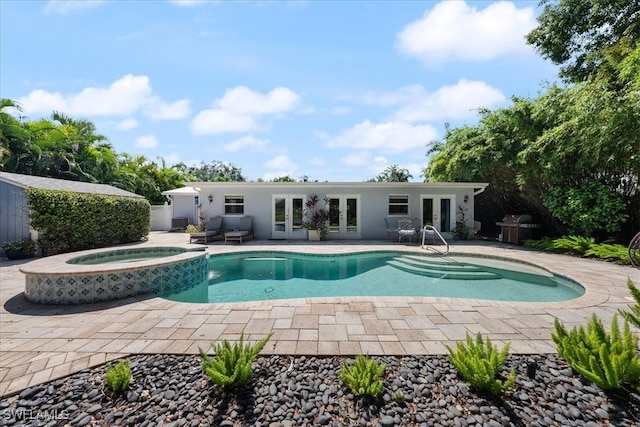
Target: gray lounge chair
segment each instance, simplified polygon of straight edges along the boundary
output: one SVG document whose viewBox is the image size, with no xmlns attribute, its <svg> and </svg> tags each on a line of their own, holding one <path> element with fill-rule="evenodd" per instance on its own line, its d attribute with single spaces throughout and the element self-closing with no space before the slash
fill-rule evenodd
<svg viewBox="0 0 640 427">
<path fill-rule="evenodd" d="M 198 232 L 190 233 L 190 243 L 202 243 L 206 244 L 213 240 L 222 238 L 221 230 L 222 226 L 222 217 L 213 217 L 208 220 L 207 225 L 204 231 Z"/>
<path fill-rule="evenodd" d="M 244 216 L 246 217 L 240 218 L 238 227 L 234 230 L 225 232 L 224 236 L 225 240 L 225 244 L 229 241 L 237 241 L 241 244 L 244 240 L 248 240 L 253 238 L 253 228 L 252 217 L 248 216 Z"/>
</svg>

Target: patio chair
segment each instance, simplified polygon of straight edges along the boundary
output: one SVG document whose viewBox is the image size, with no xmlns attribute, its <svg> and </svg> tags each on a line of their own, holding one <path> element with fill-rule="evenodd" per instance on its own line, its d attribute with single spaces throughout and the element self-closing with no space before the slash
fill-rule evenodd
<svg viewBox="0 0 640 427">
<path fill-rule="evenodd" d="M 417 239 L 417 234 L 416 229 L 411 219 L 400 219 L 398 222 L 398 239 L 399 243 L 404 237 L 408 238 L 410 243 L 415 236 Z"/>
<path fill-rule="evenodd" d="M 232 231 L 225 232 L 224 236 L 225 240 L 225 244 L 229 241 L 238 241 L 241 245 L 243 242 L 243 240 L 248 240 L 253 238 L 253 228 L 252 217 L 248 216 L 240 218 L 238 227 Z"/>
<path fill-rule="evenodd" d="M 207 225 L 204 231 L 190 233 L 190 243 L 208 243 L 212 240 L 222 237 L 221 233 L 222 223 L 222 217 L 213 217 L 208 220 Z"/>
</svg>

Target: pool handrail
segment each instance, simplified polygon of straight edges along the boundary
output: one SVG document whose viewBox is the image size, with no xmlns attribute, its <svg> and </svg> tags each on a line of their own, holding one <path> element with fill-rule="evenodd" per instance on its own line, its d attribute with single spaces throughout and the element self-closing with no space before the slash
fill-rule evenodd
<svg viewBox="0 0 640 427">
<path fill-rule="evenodd" d="M 426 238 L 427 231 L 431 231 L 440 238 L 440 240 L 444 243 L 445 247 L 446 248 L 444 253 L 442 254 L 447 255 L 449 252 L 449 245 L 447 242 L 437 229 L 431 225 L 425 225 L 422 231 L 422 241 L 421 248 L 425 248 L 425 236 Z"/>
</svg>

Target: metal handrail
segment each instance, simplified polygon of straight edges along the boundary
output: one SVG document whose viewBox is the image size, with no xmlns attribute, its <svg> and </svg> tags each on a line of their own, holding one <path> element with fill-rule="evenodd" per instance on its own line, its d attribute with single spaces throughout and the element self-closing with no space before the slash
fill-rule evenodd
<svg viewBox="0 0 640 427">
<path fill-rule="evenodd" d="M 443 255 L 447 255 L 449 252 L 449 245 L 442 235 L 439 232 L 436 228 L 430 225 L 425 225 L 422 231 L 422 242 L 421 247 L 425 249 L 425 243 L 426 231 L 429 230 L 433 231 L 440 239 L 445 245 L 446 249 Z"/>
</svg>

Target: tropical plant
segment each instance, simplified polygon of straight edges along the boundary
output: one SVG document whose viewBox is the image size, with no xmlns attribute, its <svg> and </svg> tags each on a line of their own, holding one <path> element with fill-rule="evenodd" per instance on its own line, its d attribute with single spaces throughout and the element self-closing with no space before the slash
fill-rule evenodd
<svg viewBox="0 0 640 427">
<path fill-rule="evenodd" d="M 592 245 L 584 254 L 585 256 L 590 257 L 594 257 L 602 259 L 608 259 L 620 261 L 624 263 L 630 263 L 629 251 L 627 247 L 623 245 L 617 244 L 600 243 Z"/>
<path fill-rule="evenodd" d="M 238 388 L 246 384 L 251 380 L 253 373 L 252 363 L 274 333 L 270 334 L 253 345 L 243 343 L 243 335 L 241 335 L 239 341 L 232 345 L 226 338 L 222 343 L 212 343 L 211 346 L 215 354 L 214 359 L 207 355 L 203 349 L 199 348 L 199 352 L 204 372 L 211 380 L 219 391 L 234 388 Z"/>
<path fill-rule="evenodd" d="M 379 396 L 384 387 L 383 383 L 381 378 L 386 369 L 386 365 L 382 364 L 378 361 L 370 358 L 369 356 L 357 355 L 354 363 L 350 365 L 343 361 L 339 376 L 343 383 L 345 383 L 355 395 L 375 397 Z"/>
<path fill-rule="evenodd" d="M 322 208 L 318 207 L 319 198 L 316 194 L 307 199 L 304 205 L 303 220 L 302 227 L 308 230 L 318 230 L 321 236 L 325 236 L 328 232 L 329 213 L 327 209 L 331 200 L 327 197 L 324 198 L 324 205 Z"/>
<path fill-rule="evenodd" d="M 560 252 L 568 252 L 573 253 L 579 255 L 584 255 L 595 243 L 595 239 L 588 237 L 569 235 L 571 236 L 564 236 L 553 241 L 553 250 Z"/>
<path fill-rule="evenodd" d="M 556 332 L 552 334 L 552 339 L 556 344 L 558 353 L 564 358 L 571 367 L 585 378 L 605 390 L 619 389 L 628 386 L 634 389 L 640 389 L 640 360 L 637 353 L 638 343 L 638 338 L 631 333 L 629 323 L 625 321 L 622 333 L 618 325 L 617 316 L 614 316 L 611 322 L 611 332 L 607 334 L 602 323 L 594 313 L 588 323 L 586 328 L 579 326 L 567 331 L 563 324 L 556 318 L 554 323 Z"/>
<path fill-rule="evenodd" d="M 619 312 L 624 318 L 628 322 L 640 329 L 640 291 L 629 278 L 627 281 L 627 287 L 629 288 L 631 295 L 635 302 L 630 311 L 625 311 L 619 310 Z"/>
<path fill-rule="evenodd" d="M 407 182 L 413 177 L 406 168 L 401 168 L 398 164 L 394 164 L 388 167 L 377 176 L 369 181 L 374 182 Z"/>
<path fill-rule="evenodd" d="M 509 389 L 515 386 L 516 373 L 513 369 L 504 381 L 497 378 L 506 361 L 508 354 L 510 343 L 506 343 L 502 349 L 498 350 L 497 346 L 493 345 L 488 337 L 483 341 L 480 331 L 478 332 L 474 341 L 469 333 L 466 334 L 466 344 L 458 342 L 456 351 L 447 345 L 449 359 L 456 368 L 464 380 L 473 387 L 479 390 L 483 390 L 495 395 L 500 394 L 503 389 Z"/>
<path fill-rule="evenodd" d="M 106 384 L 111 391 L 112 394 L 119 394 L 128 389 L 132 376 L 130 364 L 130 360 L 121 360 L 116 364 L 110 364 L 107 369 L 105 379 Z"/>
</svg>

